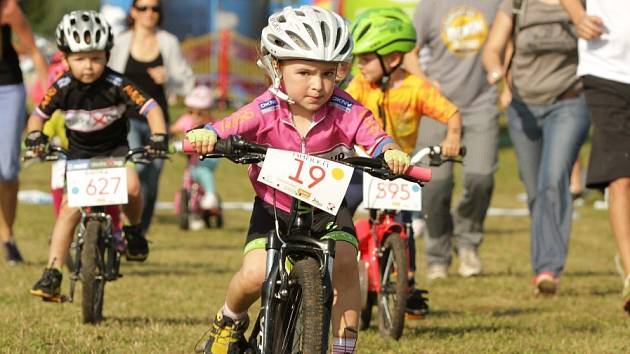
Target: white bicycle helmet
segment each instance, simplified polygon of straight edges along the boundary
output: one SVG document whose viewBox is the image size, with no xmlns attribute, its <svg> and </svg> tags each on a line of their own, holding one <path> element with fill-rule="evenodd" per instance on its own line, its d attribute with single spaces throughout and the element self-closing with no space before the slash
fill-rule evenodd
<svg viewBox="0 0 630 354">
<path fill-rule="evenodd" d="M 57 46 L 60 50 L 67 53 L 80 52 L 97 51 L 102 50 L 109 51 L 113 45 L 113 35 L 110 26 L 105 19 L 100 16 L 100 14 L 92 10 L 76 10 L 65 15 L 57 26 L 56 33 Z"/>
<path fill-rule="evenodd" d="M 282 10 L 271 15 L 268 20 L 268 25 L 262 30 L 261 39 L 261 49 L 263 57 L 258 62 L 258 66 L 264 69 L 272 79 L 273 87 L 269 90 L 279 98 L 293 103 L 284 92 L 280 91 L 281 76 L 274 67 L 273 63 L 274 59 L 301 59 L 332 62 L 349 62 L 352 57 L 352 39 L 350 35 L 347 22 L 339 15 L 331 11 L 315 6 L 304 5 L 298 8 L 286 7 Z"/>
</svg>

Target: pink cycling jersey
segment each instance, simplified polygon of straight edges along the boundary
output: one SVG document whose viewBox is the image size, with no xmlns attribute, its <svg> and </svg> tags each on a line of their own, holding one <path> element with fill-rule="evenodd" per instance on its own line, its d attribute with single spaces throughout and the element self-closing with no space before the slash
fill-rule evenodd
<svg viewBox="0 0 630 354">
<path fill-rule="evenodd" d="M 268 145 L 274 148 L 305 153 L 329 159 L 338 160 L 354 155 L 353 145 L 358 145 L 374 156 L 381 152 L 383 145 L 393 141 L 379 126 L 372 113 L 341 89 L 335 88 L 331 99 L 314 114 L 312 125 L 303 139 L 292 122 L 288 103 L 278 99 L 271 93 L 267 91 L 223 120 L 205 126 L 206 128 L 214 130 L 221 139 L 231 135 L 241 135 L 245 140 L 255 143 Z M 257 196 L 269 204 L 273 204 L 274 196 L 274 189 L 256 180 L 262 167 L 252 164 L 249 168 L 249 176 Z M 290 211 L 292 199 L 289 195 L 276 191 L 276 204 L 281 210 Z"/>
</svg>

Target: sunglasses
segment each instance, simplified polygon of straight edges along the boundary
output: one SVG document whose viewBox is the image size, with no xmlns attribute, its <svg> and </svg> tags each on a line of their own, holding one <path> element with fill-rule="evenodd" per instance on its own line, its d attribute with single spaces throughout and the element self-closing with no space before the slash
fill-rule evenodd
<svg viewBox="0 0 630 354">
<path fill-rule="evenodd" d="M 159 6 L 134 6 L 136 10 L 140 12 L 144 12 L 150 10 L 156 13 L 159 13 L 161 9 L 161 7 Z"/>
</svg>

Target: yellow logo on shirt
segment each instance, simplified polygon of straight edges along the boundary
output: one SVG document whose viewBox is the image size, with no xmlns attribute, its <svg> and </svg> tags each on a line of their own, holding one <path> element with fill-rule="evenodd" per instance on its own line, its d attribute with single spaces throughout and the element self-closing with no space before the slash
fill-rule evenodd
<svg viewBox="0 0 630 354">
<path fill-rule="evenodd" d="M 441 29 L 441 38 L 447 48 L 455 55 L 462 56 L 474 55 L 478 52 L 485 42 L 488 32 L 488 25 L 482 13 L 476 9 L 468 6 L 462 6 L 454 9 L 447 14 L 442 22 Z"/>
</svg>

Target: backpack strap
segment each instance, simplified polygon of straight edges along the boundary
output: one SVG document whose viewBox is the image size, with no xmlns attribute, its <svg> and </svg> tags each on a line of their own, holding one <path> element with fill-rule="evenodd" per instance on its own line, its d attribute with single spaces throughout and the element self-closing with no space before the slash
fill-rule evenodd
<svg viewBox="0 0 630 354">
<path fill-rule="evenodd" d="M 524 4 L 524 0 L 512 0 L 513 7 L 512 18 L 512 26 L 513 24 L 512 33 L 512 37 L 514 44 L 516 41 L 516 37 L 519 31 L 520 23 L 520 16 L 521 16 L 524 9 L 523 2 Z"/>
<path fill-rule="evenodd" d="M 512 0 L 512 7 L 513 5 L 512 14 L 512 38 L 513 50 L 508 63 L 506 70 L 506 75 L 508 75 L 512 65 L 512 61 L 514 57 L 516 50 L 516 38 L 518 34 L 520 25 L 520 21 L 519 20 L 524 8 L 523 3 L 527 0 Z"/>
</svg>

